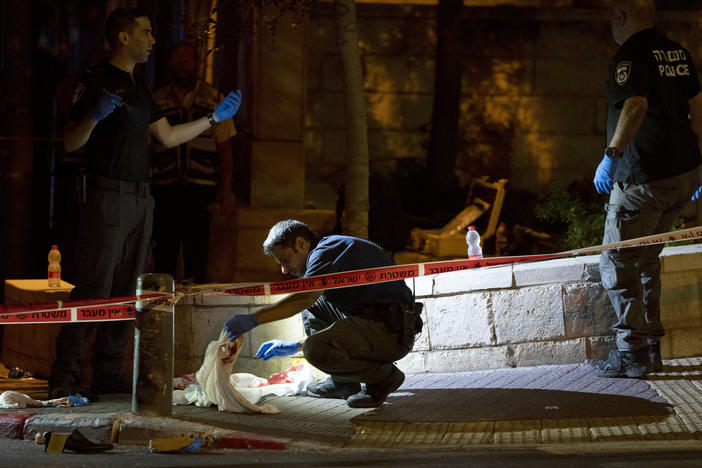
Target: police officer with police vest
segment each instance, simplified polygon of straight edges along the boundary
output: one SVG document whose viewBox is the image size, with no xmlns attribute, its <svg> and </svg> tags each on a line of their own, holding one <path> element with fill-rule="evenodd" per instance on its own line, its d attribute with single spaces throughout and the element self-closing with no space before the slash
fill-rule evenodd
<svg viewBox="0 0 702 468">
<path fill-rule="evenodd" d="M 72 275 L 70 279 L 75 285 L 71 299 L 86 299 L 131 296 L 135 293 L 137 278 L 144 270 L 152 227 L 153 199 L 150 194 L 147 138 L 150 133 L 167 147 L 176 146 L 194 138 L 214 125 L 235 115 L 241 102 L 241 93 L 230 93 L 213 112 L 199 119 L 172 127 L 156 103 L 144 78 L 135 71 L 135 64 L 146 62 L 155 42 L 149 18 L 137 9 L 121 8 L 110 13 L 105 26 L 105 35 L 111 49 L 110 58 L 99 66 L 88 69 L 75 86 L 69 124 L 64 131 L 64 147 L 69 152 L 85 147 L 86 161 L 85 196 L 80 206 Z M 92 392 L 97 394 L 131 392 L 131 385 L 121 372 L 124 350 L 130 328 L 128 321 L 114 321 L 98 324 L 93 352 Z M 56 342 L 56 359 L 53 365 L 49 385 L 51 399 L 80 392 L 80 359 L 83 345 L 95 324 L 64 324 Z"/>
<path fill-rule="evenodd" d="M 153 238 L 155 244 L 154 255 L 155 271 L 176 276 L 176 265 L 181 243 L 183 250 L 184 277 L 201 283 L 205 282 L 208 258 L 211 212 L 216 207 L 219 213 L 226 215 L 233 210 L 233 197 L 231 189 L 233 161 L 231 139 L 237 133 L 232 119 L 227 119 L 187 143 L 171 148 L 165 148 L 157 143 L 152 146 L 152 186 L 155 203 Z M 198 78 L 197 73 L 199 64 L 197 51 L 192 44 L 180 42 L 171 49 L 171 83 L 155 91 L 155 100 L 172 126 L 200 118 L 211 112 L 223 98 L 219 91 Z"/>
<path fill-rule="evenodd" d="M 689 51 L 679 44 L 665 37 L 654 29 L 654 6 L 652 0 L 616 0 L 613 8 L 611 24 L 614 41 L 621 46 L 611 64 L 606 88 L 608 105 L 607 133 L 608 143 L 604 156 L 595 173 L 594 182 L 598 193 L 610 193 L 603 244 L 670 231 L 677 213 L 692 199 L 698 199 L 700 192 L 700 158 L 699 137 L 702 133 L 702 99 L 700 83 Z M 603 377 L 625 377 L 638 378 L 662 369 L 660 339 L 665 333 L 660 318 L 660 302 L 661 288 L 659 255 L 664 245 L 660 244 L 645 247 L 604 251 L 600 258 L 601 281 L 608 294 L 616 315 L 615 331 L 617 348 L 611 351 L 606 360 L 596 360 L 591 363 L 594 374 Z"/>
<path fill-rule="evenodd" d="M 412 349 L 416 334 L 422 329 L 421 304 L 415 304 L 411 292 L 403 280 L 381 283 L 295 294 L 272 306 L 262 309 L 255 313 L 235 315 L 225 323 L 225 328 L 231 342 L 257 325 L 290 317 L 301 311 L 307 337 L 297 341 L 272 340 L 261 344 L 256 356 L 265 360 L 294 354 L 301 349 L 306 359 L 315 367 L 330 375 L 326 381 L 310 384 L 306 393 L 313 397 L 346 399 L 348 406 L 356 408 L 370 408 L 379 406 L 404 382 L 404 373 L 392 363 L 402 358 Z M 302 222 L 295 220 L 283 220 L 272 227 L 263 245 L 264 253 L 275 258 L 283 273 L 305 278 L 327 274 L 394 265 L 386 251 L 376 244 L 367 240 L 348 236 L 334 235 L 319 238 Z"/>
</svg>

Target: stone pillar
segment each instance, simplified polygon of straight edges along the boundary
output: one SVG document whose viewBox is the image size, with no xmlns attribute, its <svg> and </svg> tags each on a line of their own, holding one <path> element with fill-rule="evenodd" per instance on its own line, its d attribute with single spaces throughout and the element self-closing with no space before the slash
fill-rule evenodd
<svg viewBox="0 0 702 468">
<path fill-rule="evenodd" d="M 305 177 L 305 164 L 303 142 L 304 117 L 307 76 L 306 26 L 303 22 L 293 25 L 292 14 L 285 14 L 279 20 L 275 31 L 255 34 L 248 49 L 248 60 L 247 93 L 250 97 L 248 123 L 252 133 L 247 136 L 247 147 L 251 160 L 251 208 L 303 208 Z"/>
<path fill-rule="evenodd" d="M 154 301 L 137 301 L 136 306 L 137 311 L 134 344 L 134 365 L 132 403 L 132 411 L 137 414 L 152 416 L 168 416 L 172 414 L 173 369 L 174 355 L 174 306 L 166 301 L 158 300 Z M 138 277 L 136 295 L 143 295 L 155 293 L 173 293 L 175 289 L 173 277 L 166 274 L 145 273 Z"/>
</svg>

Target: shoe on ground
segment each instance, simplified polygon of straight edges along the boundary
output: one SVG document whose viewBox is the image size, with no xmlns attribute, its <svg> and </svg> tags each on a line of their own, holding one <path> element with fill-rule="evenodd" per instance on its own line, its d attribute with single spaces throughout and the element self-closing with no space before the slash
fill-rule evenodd
<svg viewBox="0 0 702 468">
<path fill-rule="evenodd" d="M 381 406 L 388 396 L 399 388 L 404 381 L 405 377 L 404 373 L 393 365 L 391 374 L 385 381 L 372 384 L 367 382 L 365 390 L 350 396 L 347 400 L 348 406 L 354 408 L 375 408 Z"/>
<path fill-rule="evenodd" d="M 113 444 L 107 443 L 100 443 L 92 442 L 80 433 L 78 429 L 74 429 L 66 438 L 66 434 L 56 434 L 54 444 L 51 443 L 53 432 L 45 432 L 42 437 L 45 448 L 45 451 L 62 453 L 65 450 L 82 453 L 95 453 L 102 452 L 113 449 Z"/>
<path fill-rule="evenodd" d="M 348 397 L 361 391 L 361 384 L 357 382 L 343 382 L 345 383 L 334 382 L 330 376 L 324 381 L 310 384 L 307 388 L 307 395 L 312 397 L 323 398 L 347 399 Z"/>
<path fill-rule="evenodd" d="M 655 344 L 650 344 L 647 346 L 647 350 L 650 362 L 648 372 L 658 372 L 662 371 L 663 367 L 660 348 L 660 342 Z"/>
<path fill-rule="evenodd" d="M 595 360 L 591 362 L 591 367 L 594 374 L 600 377 L 611 378 L 621 377 L 636 378 L 641 378 L 645 376 L 649 368 L 649 360 L 647 348 L 631 352 L 627 351 L 611 350 L 607 360 Z"/>
</svg>

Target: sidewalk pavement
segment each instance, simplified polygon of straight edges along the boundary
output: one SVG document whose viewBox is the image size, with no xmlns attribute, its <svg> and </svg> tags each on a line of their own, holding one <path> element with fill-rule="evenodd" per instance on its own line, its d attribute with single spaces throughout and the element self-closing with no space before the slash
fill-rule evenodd
<svg viewBox="0 0 702 468">
<path fill-rule="evenodd" d="M 584 451 L 606 450 L 608 443 L 625 443 L 632 451 L 647 447 L 691 449 L 702 448 L 702 357 L 664 361 L 663 372 L 649 375 L 646 380 L 598 378 L 591 373 L 587 364 L 556 365 L 455 373 L 410 374 L 397 392 L 390 395 L 382 407 L 372 410 L 348 408 L 345 401 L 301 397 L 275 397 L 264 400 L 281 406 L 281 414 L 235 414 L 192 406 L 174 406 L 171 417 L 153 417 L 131 413 L 131 395 L 106 395 L 98 402 L 83 407 L 55 408 L 0 409 L 0 438 L 34 439 L 36 433 L 45 431 L 68 432 L 77 428 L 91 440 L 129 445 L 148 445 L 151 439 L 185 436 L 203 439 L 205 448 L 301 449 L 350 448 L 463 450 L 473 447 L 575 447 Z M 29 388 L 35 398 L 45 398 L 46 382 L 33 379 L 0 379 L 0 390 Z"/>
</svg>

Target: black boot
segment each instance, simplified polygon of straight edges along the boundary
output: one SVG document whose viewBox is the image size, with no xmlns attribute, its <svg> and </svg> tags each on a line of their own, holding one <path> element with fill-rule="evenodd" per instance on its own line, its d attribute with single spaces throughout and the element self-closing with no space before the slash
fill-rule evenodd
<svg viewBox="0 0 702 468">
<path fill-rule="evenodd" d="M 393 365 L 390 376 L 383 382 L 366 384 L 366 390 L 351 396 L 347 399 L 348 406 L 354 408 L 373 408 L 381 406 L 388 396 L 399 388 L 404 381 L 405 377 L 404 373 Z"/>
<path fill-rule="evenodd" d="M 648 372 L 658 372 L 663 369 L 663 365 L 661 357 L 660 344 L 659 342 L 655 344 L 648 344 L 647 349 L 650 363 Z"/>
<path fill-rule="evenodd" d="M 345 399 L 352 395 L 361 391 L 361 384 L 357 382 L 336 382 L 330 377 L 324 381 L 310 384 L 307 388 L 307 395 L 312 397 L 323 398 L 328 398 Z"/>
<path fill-rule="evenodd" d="M 648 349 L 644 348 L 636 351 L 627 351 L 611 350 L 607 360 L 595 360 L 591 362 L 591 366 L 594 373 L 601 377 L 611 378 L 620 377 L 639 378 L 644 377 L 648 371 L 649 365 Z"/>
</svg>

